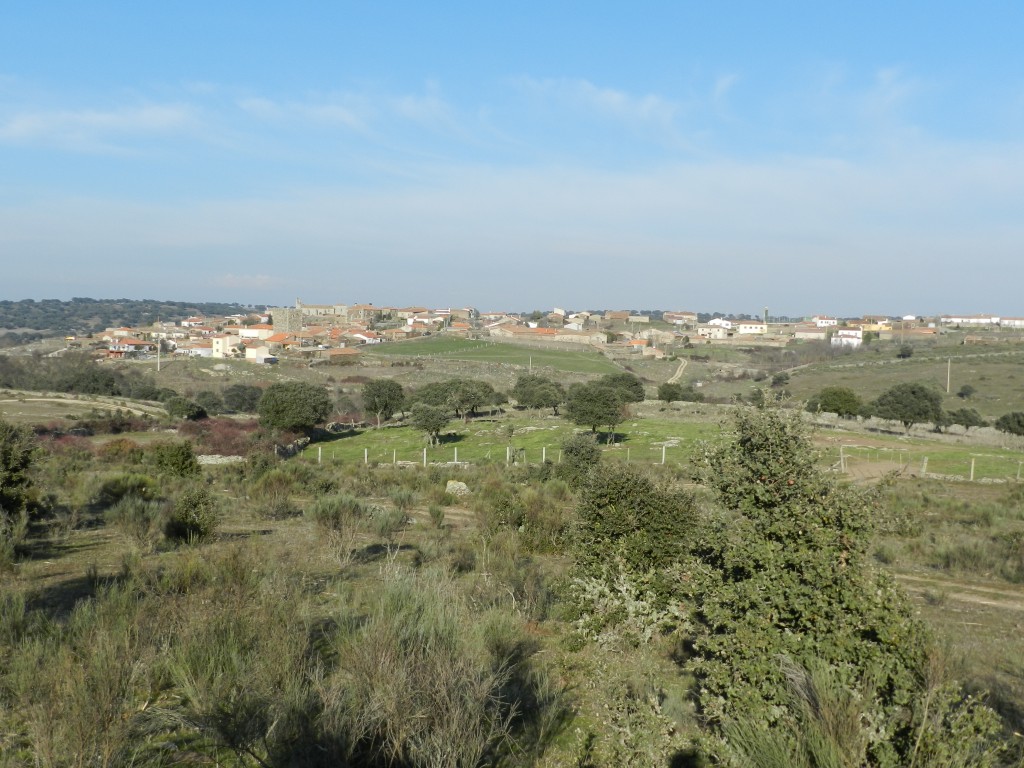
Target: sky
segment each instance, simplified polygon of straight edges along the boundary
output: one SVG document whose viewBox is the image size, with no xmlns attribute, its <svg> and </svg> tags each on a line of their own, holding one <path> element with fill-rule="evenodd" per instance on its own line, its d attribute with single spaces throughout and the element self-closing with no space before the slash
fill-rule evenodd
<svg viewBox="0 0 1024 768">
<path fill-rule="evenodd" d="M 478 307 L 483 310 L 654 308 L 776 315 L 983 313 L 1024 316 L 1024 8 L 1019 0 L 863 2 L 460 2 L 125 2 L 10 3 L 0 18 L 0 299 L 143 298 L 283 305 L 295 302 Z"/>
</svg>

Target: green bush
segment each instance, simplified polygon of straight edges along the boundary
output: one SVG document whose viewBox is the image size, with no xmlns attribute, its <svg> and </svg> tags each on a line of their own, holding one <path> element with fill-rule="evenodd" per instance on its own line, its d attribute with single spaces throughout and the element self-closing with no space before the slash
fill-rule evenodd
<svg viewBox="0 0 1024 768">
<path fill-rule="evenodd" d="M 698 676 L 699 708 L 712 733 L 726 736 L 715 748 L 723 758 L 731 753 L 732 727 L 753 728 L 758 734 L 795 732 L 802 718 L 790 695 L 786 664 L 811 671 L 820 665 L 844 691 L 857 691 L 862 715 L 853 722 L 866 757 L 847 764 L 890 766 L 912 764 L 912 754 L 959 749 L 978 758 L 975 765 L 992 765 L 992 712 L 957 694 L 949 680 L 928 678 L 931 639 L 910 604 L 891 579 L 873 569 L 869 557 L 873 520 L 878 514 L 874 497 L 819 470 L 803 421 L 776 408 L 738 410 L 735 419 L 736 439 L 723 447 L 706 449 L 703 458 L 704 480 L 724 509 L 701 539 L 686 570 L 680 595 L 692 608 L 692 657 L 688 666 Z"/>
<path fill-rule="evenodd" d="M 306 511 L 306 516 L 310 517 L 318 526 L 326 530 L 340 530 L 351 522 L 366 519 L 369 515 L 369 509 L 365 503 L 354 496 L 346 494 L 340 494 L 317 499 Z"/>
<path fill-rule="evenodd" d="M 128 496 L 133 496 L 140 500 L 153 500 L 157 495 L 158 482 L 148 475 L 129 473 L 110 478 L 104 481 L 97 492 L 93 502 L 105 508 L 111 506 Z"/>
<path fill-rule="evenodd" d="M 1024 435 L 1024 412 L 1017 411 L 1005 414 L 999 417 L 996 421 L 994 425 L 998 430 L 1011 434 L 1018 435 Z"/>
<path fill-rule="evenodd" d="M 178 396 L 172 398 L 165 403 L 165 407 L 169 416 L 176 418 L 180 418 L 191 421 L 207 418 L 207 411 L 199 403 L 184 397 Z"/>
<path fill-rule="evenodd" d="M 209 489 L 202 485 L 194 485 L 185 489 L 174 499 L 169 517 L 165 527 L 165 532 L 168 538 L 175 541 L 194 543 L 205 541 L 212 538 L 220 522 L 220 505 Z"/>
<path fill-rule="evenodd" d="M 149 450 L 149 458 L 158 471 L 177 477 L 185 478 L 198 475 L 201 469 L 191 443 L 184 441 L 159 443 L 153 445 Z"/>
</svg>

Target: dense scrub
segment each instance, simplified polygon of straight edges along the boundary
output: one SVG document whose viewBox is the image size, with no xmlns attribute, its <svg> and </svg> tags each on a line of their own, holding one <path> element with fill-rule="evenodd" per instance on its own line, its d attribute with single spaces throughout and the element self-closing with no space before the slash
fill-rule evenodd
<svg viewBox="0 0 1024 768">
<path fill-rule="evenodd" d="M 176 764 L 434 766 L 838 765 L 998 765 L 1003 758 L 998 717 L 973 694 L 986 686 L 980 677 L 964 688 L 902 592 L 875 564 L 921 552 L 922 506 L 979 538 L 1008 534 L 1022 503 L 1017 490 L 970 509 L 907 486 L 878 494 L 845 486 L 821 471 L 800 421 L 770 408 L 740 410 L 723 445 L 707 447 L 685 471 L 605 462 L 590 433 L 572 436 L 560 464 L 404 467 L 286 461 L 257 450 L 231 466 L 199 467 L 193 442 L 249 444 L 257 429 L 190 425 L 175 440 L 90 442 L 81 438 L 36 439 L 26 429 L 10 431 L 5 497 L 33 511 L 0 585 L 0 765 L 172 765 Z M 1006 722 L 1017 723 L 1010 694 L 996 701 Z M 470 495 L 457 497 L 448 480 L 465 482 Z"/>
</svg>

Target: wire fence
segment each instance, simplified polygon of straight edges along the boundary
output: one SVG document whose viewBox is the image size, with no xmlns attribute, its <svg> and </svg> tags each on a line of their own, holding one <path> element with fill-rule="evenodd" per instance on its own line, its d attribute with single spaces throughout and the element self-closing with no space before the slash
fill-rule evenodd
<svg viewBox="0 0 1024 768">
<path fill-rule="evenodd" d="M 1003 482 L 1020 482 L 1024 476 L 1024 457 L 1019 454 L 1001 454 L 932 450 L 924 447 L 904 448 L 888 448 L 847 444 L 838 447 L 838 453 L 833 455 L 832 469 L 847 475 L 878 474 L 892 471 L 924 477 L 982 483 Z"/>
<path fill-rule="evenodd" d="M 332 463 L 377 465 L 390 464 L 403 466 L 456 465 L 464 466 L 481 464 L 536 465 L 548 462 L 558 464 L 564 459 L 560 445 L 519 447 L 513 445 L 471 446 L 462 449 L 458 446 L 440 446 L 416 448 L 402 447 L 366 447 L 361 450 L 341 449 L 327 444 L 315 446 L 302 452 L 303 459 L 319 463 Z M 609 460 L 648 465 L 680 465 L 688 462 L 691 454 L 690 448 L 674 441 L 643 445 L 633 443 L 601 446 L 603 456 Z"/>
</svg>

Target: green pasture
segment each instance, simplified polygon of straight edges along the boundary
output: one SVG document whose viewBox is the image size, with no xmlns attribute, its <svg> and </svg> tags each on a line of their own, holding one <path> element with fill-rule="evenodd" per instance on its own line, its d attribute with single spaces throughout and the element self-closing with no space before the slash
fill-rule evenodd
<svg viewBox="0 0 1024 768">
<path fill-rule="evenodd" d="M 302 455 L 306 459 L 345 463 L 363 463 L 422 462 L 425 447 L 428 463 L 456 461 L 473 463 L 506 462 L 507 449 L 512 448 L 518 462 L 539 463 L 545 459 L 557 463 L 561 443 L 578 428 L 561 418 L 516 413 L 499 419 L 479 418 L 466 423 L 453 419 L 443 434 L 441 445 L 427 447 L 422 433 L 406 426 L 387 426 L 380 429 L 358 430 L 330 441 L 317 443 L 306 448 Z M 718 425 L 707 422 L 691 422 L 636 418 L 617 426 L 615 443 L 601 443 L 608 458 L 641 463 L 660 463 L 664 444 L 666 463 L 688 463 L 695 444 L 700 441 L 714 438 L 719 432 Z"/>
<path fill-rule="evenodd" d="M 440 360 L 453 360 L 513 365 L 538 368 L 547 367 L 557 370 L 574 373 L 597 374 L 616 373 L 621 370 L 599 352 L 584 350 L 558 350 L 542 348 L 529 348 L 501 342 L 442 337 L 435 336 L 427 338 L 380 345 L 367 349 L 366 354 L 387 357 L 422 357 Z"/>
<path fill-rule="evenodd" d="M 855 474 L 860 467 L 868 466 L 882 470 L 902 471 L 914 474 L 927 473 L 970 480 L 973 472 L 973 481 L 1003 481 L 1024 479 L 1024 453 L 985 446 L 946 445 L 940 442 L 894 438 L 882 441 L 872 436 L 871 445 L 858 444 L 856 438 L 852 436 L 851 442 L 841 445 L 846 471 Z M 831 445 L 823 451 L 823 459 L 831 466 L 840 467 L 840 445 Z"/>
</svg>

